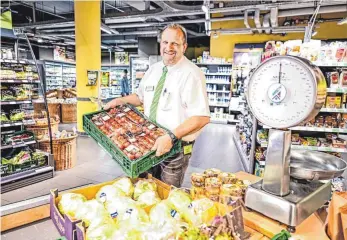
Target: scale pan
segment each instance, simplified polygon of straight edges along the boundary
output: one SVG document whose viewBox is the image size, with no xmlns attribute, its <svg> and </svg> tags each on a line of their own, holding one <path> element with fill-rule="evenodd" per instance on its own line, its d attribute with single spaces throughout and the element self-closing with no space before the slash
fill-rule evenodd
<svg viewBox="0 0 347 240">
<path fill-rule="evenodd" d="M 291 150 L 290 169 L 290 176 L 297 179 L 308 180 L 310 181 L 315 180 L 327 180 L 335 178 L 341 176 L 347 167 L 347 163 L 342 159 L 329 154 L 316 151 L 300 150 Z"/>
</svg>

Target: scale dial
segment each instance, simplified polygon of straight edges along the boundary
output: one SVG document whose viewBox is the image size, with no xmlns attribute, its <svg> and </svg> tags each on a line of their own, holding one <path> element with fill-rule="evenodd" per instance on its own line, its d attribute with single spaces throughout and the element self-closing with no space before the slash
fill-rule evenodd
<svg viewBox="0 0 347 240">
<path fill-rule="evenodd" d="M 308 121 L 315 117 L 324 103 L 326 95 L 326 82 L 323 75 L 319 69 L 306 60 L 297 57 L 289 56 L 277 56 L 271 58 L 264 62 L 253 72 L 248 85 L 247 99 L 251 110 L 256 118 L 262 123 L 271 127 L 280 129 L 292 127 Z"/>
</svg>

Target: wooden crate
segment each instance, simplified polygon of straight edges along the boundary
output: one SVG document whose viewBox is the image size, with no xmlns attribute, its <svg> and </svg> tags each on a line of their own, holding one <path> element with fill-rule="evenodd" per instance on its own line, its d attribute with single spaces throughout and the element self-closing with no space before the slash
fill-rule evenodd
<svg viewBox="0 0 347 240">
<path fill-rule="evenodd" d="M 61 215 L 59 211 L 57 206 L 61 198 L 62 194 L 58 194 L 58 189 L 52 189 L 50 197 L 50 215 L 53 222 L 60 234 L 65 237 L 69 240 L 80 239 L 85 239 L 85 231 L 80 231 L 76 230 L 76 225 L 82 221 L 80 220 L 72 219 L 65 215 Z M 106 185 L 110 185 L 114 183 L 116 179 L 115 180 L 95 185 L 85 187 L 72 190 L 67 192 L 74 193 L 78 193 L 83 195 L 89 200 L 93 199 L 100 188 Z M 170 191 L 170 186 L 164 183 L 159 180 L 154 178 L 149 174 L 148 179 L 154 180 L 157 185 L 157 189 L 160 199 L 166 199 Z M 140 179 L 132 179 L 133 183 L 135 183 Z"/>
</svg>

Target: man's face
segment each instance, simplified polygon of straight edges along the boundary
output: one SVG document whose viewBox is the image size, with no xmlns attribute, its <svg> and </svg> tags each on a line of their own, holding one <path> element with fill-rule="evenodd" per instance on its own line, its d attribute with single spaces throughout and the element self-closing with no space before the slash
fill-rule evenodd
<svg viewBox="0 0 347 240">
<path fill-rule="evenodd" d="M 187 45 L 184 41 L 184 34 L 179 29 L 175 29 L 167 28 L 162 34 L 160 47 L 161 53 L 162 59 L 163 57 L 164 64 L 169 66 L 174 65 L 182 58 L 187 47 Z"/>
</svg>

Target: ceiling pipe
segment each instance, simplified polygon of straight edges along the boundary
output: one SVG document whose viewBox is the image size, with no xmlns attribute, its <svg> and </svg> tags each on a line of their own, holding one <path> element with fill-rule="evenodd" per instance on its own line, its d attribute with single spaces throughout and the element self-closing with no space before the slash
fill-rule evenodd
<svg viewBox="0 0 347 240">
<path fill-rule="evenodd" d="M 271 8 L 270 11 L 270 22 L 272 27 L 278 27 L 278 9 L 276 6 L 275 8 Z"/>
<path fill-rule="evenodd" d="M 278 17 L 289 17 L 305 15 L 310 15 L 314 13 L 315 9 L 315 8 L 311 7 L 313 8 L 305 8 L 293 10 L 285 10 L 281 11 L 278 13 Z M 347 12 L 347 5 L 345 1 L 345 4 L 340 5 L 328 6 L 324 6 L 320 7 L 319 12 L 319 14 L 326 13 L 332 13 L 343 12 Z"/>
<path fill-rule="evenodd" d="M 266 34 L 270 34 L 271 33 L 270 26 L 270 13 L 268 13 L 264 15 L 263 20 L 263 28 L 264 28 L 268 29 L 266 30 L 265 31 Z"/>
<path fill-rule="evenodd" d="M 245 28 L 236 28 L 234 29 L 219 29 L 211 30 L 218 32 L 223 35 L 234 34 L 252 34 L 253 31 L 257 31 L 257 28 L 249 28 L 251 29 Z M 297 27 L 290 26 L 292 27 L 279 27 L 275 28 L 269 27 L 264 27 L 260 28 L 261 30 L 268 31 L 268 30 L 271 31 L 279 33 L 296 32 L 303 32 L 305 31 L 305 27 Z"/>
<path fill-rule="evenodd" d="M 254 15 L 254 20 L 257 30 L 258 28 L 258 33 L 262 33 L 262 30 L 259 29 L 261 29 L 260 14 L 260 10 L 258 9 L 256 9 Z"/>
<path fill-rule="evenodd" d="M 244 13 L 244 24 L 246 28 L 250 29 L 251 28 L 248 22 L 248 14 L 249 10 L 245 10 Z"/>
<path fill-rule="evenodd" d="M 37 11 L 38 11 L 54 16 L 58 17 L 62 19 L 66 19 L 67 18 L 58 14 L 47 11 L 36 7 L 36 6 L 29 4 L 19 1 L 14 1 L 17 3 L 24 6 L 34 9 Z"/>
<path fill-rule="evenodd" d="M 186 31 L 187 33 L 196 37 L 203 37 L 207 35 L 203 33 L 199 33 L 192 30 L 186 29 Z"/>
</svg>

